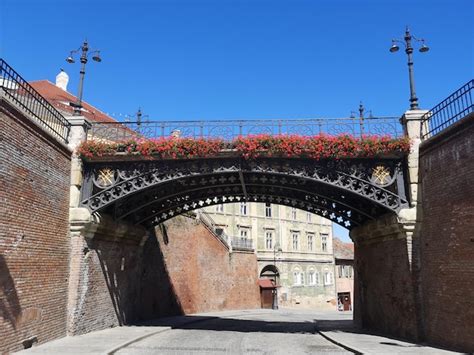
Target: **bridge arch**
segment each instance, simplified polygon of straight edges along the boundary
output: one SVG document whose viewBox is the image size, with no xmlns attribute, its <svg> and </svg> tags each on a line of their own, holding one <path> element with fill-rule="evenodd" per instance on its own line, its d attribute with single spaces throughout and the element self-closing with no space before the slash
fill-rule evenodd
<svg viewBox="0 0 474 355">
<path fill-rule="evenodd" d="M 207 159 L 153 160 L 123 158 L 120 162 L 116 157 L 105 159 L 97 159 L 85 162 L 85 181 L 82 188 L 82 205 L 92 212 L 104 212 L 112 215 L 117 219 L 125 219 L 135 224 L 150 226 L 159 224 L 177 215 L 200 208 L 217 204 L 239 202 L 266 202 L 290 206 L 308 211 L 329 219 L 349 229 L 390 212 L 396 212 L 407 205 L 403 175 L 403 158 L 397 157 L 370 159 L 319 160 L 303 158 L 261 158 L 250 160 L 229 156 Z"/>
</svg>

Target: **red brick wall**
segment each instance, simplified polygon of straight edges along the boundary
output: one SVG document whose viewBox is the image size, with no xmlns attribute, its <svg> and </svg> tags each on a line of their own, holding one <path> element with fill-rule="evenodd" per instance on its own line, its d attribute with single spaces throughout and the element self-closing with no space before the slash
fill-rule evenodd
<svg viewBox="0 0 474 355">
<path fill-rule="evenodd" d="M 66 305 L 67 299 L 69 250 L 68 223 L 70 170 L 70 155 L 67 149 L 55 143 L 46 135 L 0 98 L 0 305 L 0 351 L 7 352 L 23 349 L 22 341 L 34 337 L 41 343 L 64 336 L 66 332 Z"/>
<path fill-rule="evenodd" d="M 260 308 L 260 301 L 259 288 L 257 283 L 258 275 L 256 254 L 252 253 L 240 253 L 236 252 L 229 254 L 227 249 L 203 225 L 188 217 L 180 216 L 165 223 L 169 244 L 164 241 L 163 234 L 158 227 L 156 232 L 167 270 L 178 301 L 185 314 L 220 310 L 235 309 Z"/>
<path fill-rule="evenodd" d="M 417 307 L 413 285 L 412 273 L 410 269 L 407 241 L 401 228 L 398 224 L 396 216 L 386 215 L 377 220 L 351 230 L 351 236 L 355 239 L 354 262 L 354 320 L 357 325 L 393 336 L 416 340 L 419 335 L 417 327 Z"/>
<path fill-rule="evenodd" d="M 135 306 L 139 299 L 139 295 L 141 259 L 140 247 L 133 244 L 103 240 L 98 237 L 91 240 L 78 239 L 73 242 L 78 245 L 73 249 L 78 252 L 77 258 L 81 260 L 77 270 L 81 277 L 78 290 L 71 290 L 77 298 L 76 302 L 70 304 L 69 311 L 71 315 L 69 330 L 69 334 L 77 335 L 125 324 L 129 324 L 135 320 Z"/>
<path fill-rule="evenodd" d="M 257 284 L 257 263 L 255 253 L 237 253 L 229 254 L 226 248 L 201 224 L 192 219 L 181 216 L 166 222 L 169 244 L 164 243 L 163 236 L 158 232 L 158 237 L 149 236 L 142 247 L 141 243 L 146 235 L 145 229 L 124 223 L 113 222 L 109 216 L 101 215 L 101 222 L 92 238 L 85 238 L 81 235 L 72 237 L 71 275 L 76 281 L 72 283 L 69 299 L 69 334 L 76 335 L 120 325 L 133 323 L 172 315 L 229 309 L 258 308 L 260 304 L 259 291 Z"/>
<path fill-rule="evenodd" d="M 422 184 L 423 223 L 421 233 L 421 274 L 424 310 L 424 323 L 426 338 L 430 342 L 467 352 L 474 352 L 474 142 L 474 114 L 457 124 L 443 134 L 423 144 L 420 151 L 420 177 Z"/>
<path fill-rule="evenodd" d="M 156 238 L 150 237 L 142 247 L 141 243 L 146 233 L 144 229 L 124 223 L 108 223 L 103 221 L 111 221 L 110 217 L 101 215 L 101 224 L 92 239 L 81 236 L 74 236 L 72 240 L 71 275 L 76 281 L 71 284 L 71 290 L 69 296 L 69 317 L 68 333 L 72 335 L 78 335 L 107 328 L 165 316 L 182 314 L 170 284 Z"/>
</svg>

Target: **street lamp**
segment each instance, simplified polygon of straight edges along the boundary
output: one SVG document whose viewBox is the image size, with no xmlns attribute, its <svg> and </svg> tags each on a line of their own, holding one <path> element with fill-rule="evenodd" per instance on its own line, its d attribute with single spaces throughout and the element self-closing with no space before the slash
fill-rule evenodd
<svg viewBox="0 0 474 355">
<path fill-rule="evenodd" d="M 65 59 L 70 64 L 76 63 L 73 55 L 81 51 L 80 61 L 81 65 L 79 86 L 77 100 L 75 104 L 70 103 L 74 108 L 74 115 L 80 115 L 82 106 L 83 85 L 85 73 L 85 67 L 88 60 L 88 55 L 93 55 L 92 58 L 93 61 L 100 62 L 102 61 L 99 50 L 94 50 L 89 52 L 89 47 L 86 39 L 81 46 L 77 49 L 70 52 L 70 55 Z"/>
<path fill-rule="evenodd" d="M 364 113 L 365 109 L 362 103 L 363 102 L 360 102 L 358 112 L 359 110 L 359 117 L 360 133 L 361 139 L 365 133 L 364 130 L 364 118 L 365 120 Z M 355 112 L 353 111 L 351 111 L 351 118 L 355 118 Z M 369 118 L 372 118 L 372 111 L 368 111 L 369 113 Z"/>
<path fill-rule="evenodd" d="M 272 309 L 277 310 L 278 308 L 278 292 L 277 277 L 276 270 L 277 272 L 276 259 L 276 254 L 282 252 L 282 250 L 279 244 L 277 243 L 276 243 L 273 249 L 274 255 L 274 266 L 275 270 L 274 271 L 274 283 L 275 287 L 273 295 Z"/>
<path fill-rule="evenodd" d="M 403 43 L 405 46 L 405 51 L 408 57 L 409 80 L 410 86 L 410 110 L 418 110 L 418 99 L 416 96 L 414 79 L 413 66 L 413 53 L 414 49 L 412 46 L 412 39 L 418 42 L 421 42 L 421 46 L 418 51 L 422 53 L 429 51 L 429 47 L 425 45 L 425 39 L 419 39 L 412 35 L 411 34 L 407 26 L 405 34 L 404 40 L 392 39 L 392 45 L 389 51 L 393 53 L 399 51 L 399 46 L 395 43 Z"/>
</svg>

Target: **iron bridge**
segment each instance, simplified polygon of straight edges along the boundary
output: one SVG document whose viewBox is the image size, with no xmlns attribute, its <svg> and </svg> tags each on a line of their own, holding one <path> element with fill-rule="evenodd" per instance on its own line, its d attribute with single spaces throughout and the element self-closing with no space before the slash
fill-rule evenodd
<svg viewBox="0 0 474 355">
<path fill-rule="evenodd" d="M 395 213 L 408 205 L 404 175 L 405 157 L 395 157 L 371 159 L 317 160 L 305 158 L 259 158 L 248 160 L 227 154 L 219 157 L 175 160 L 148 160 L 137 157 L 103 157 L 84 162 L 84 180 L 82 190 L 82 206 L 87 208 L 93 213 L 97 212 L 110 214 L 117 219 L 150 227 L 161 223 L 179 214 L 215 204 L 242 202 L 260 202 L 286 205 L 317 214 L 350 229 L 388 213 Z"/>
</svg>

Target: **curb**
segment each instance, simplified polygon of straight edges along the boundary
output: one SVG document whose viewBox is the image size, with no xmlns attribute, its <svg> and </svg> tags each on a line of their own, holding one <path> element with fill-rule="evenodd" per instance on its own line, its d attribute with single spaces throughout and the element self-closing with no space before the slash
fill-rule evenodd
<svg viewBox="0 0 474 355">
<path fill-rule="evenodd" d="M 364 352 L 357 348 L 348 346 L 334 339 L 328 335 L 323 331 L 321 331 L 318 327 L 318 320 L 315 320 L 315 324 L 316 332 L 320 335 L 325 339 L 338 346 L 357 355 L 364 354 Z"/>
<path fill-rule="evenodd" d="M 317 330 L 317 333 L 327 340 L 340 347 L 355 354 L 360 355 L 365 353 L 359 349 L 352 347 L 350 347 L 335 340 L 323 332 L 324 331 Z"/>
<path fill-rule="evenodd" d="M 163 328 L 156 331 L 151 332 L 126 341 L 104 352 L 104 355 L 112 355 L 116 353 L 118 351 L 134 343 L 144 339 L 151 336 L 168 331 L 173 329 L 173 326 L 168 326 Z M 185 322 L 179 325 L 181 326 L 190 324 L 209 320 L 219 318 L 214 316 L 215 317 L 211 317 L 204 319 L 190 320 L 189 322 Z"/>
</svg>

